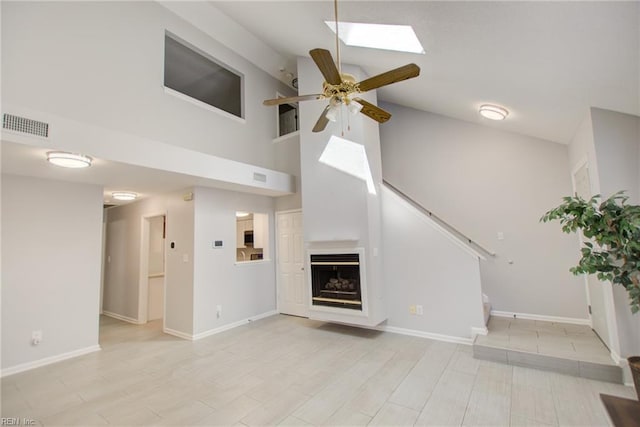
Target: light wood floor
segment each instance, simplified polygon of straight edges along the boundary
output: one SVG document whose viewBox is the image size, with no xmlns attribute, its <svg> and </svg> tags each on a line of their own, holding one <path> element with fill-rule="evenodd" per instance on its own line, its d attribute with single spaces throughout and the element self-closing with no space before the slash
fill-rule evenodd
<svg viewBox="0 0 640 427">
<path fill-rule="evenodd" d="M 2 417 L 30 418 L 42 425 L 297 425 L 440 425 L 562 425 L 610 425 L 599 398 L 599 392 L 633 398 L 635 393 L 630 387 L 472 359 L 471 347 L 418 338 L 333 325 L 287 316 L 273 316 L 196 342 L 182 340 L 162 334 L 160 322 L 137 326 L 106 318 L 102 318 L 101 339 L 102 351 L 2 379 Z"/>
</svg>

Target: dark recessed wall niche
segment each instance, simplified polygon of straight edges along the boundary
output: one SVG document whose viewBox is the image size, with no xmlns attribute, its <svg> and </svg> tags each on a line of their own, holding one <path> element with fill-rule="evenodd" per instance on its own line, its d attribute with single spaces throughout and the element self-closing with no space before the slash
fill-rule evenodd
<svg viewBox="0 0 640 427">
<path fill-rule="evenodd" d="M 242 86 L 243 80 L 242 76 L 183 42 L 177 40 L 172 36 L 166 33 L 165 38 L 164 76 L 164 86 L 236 116 L 242 118 Z"/>
</svg>

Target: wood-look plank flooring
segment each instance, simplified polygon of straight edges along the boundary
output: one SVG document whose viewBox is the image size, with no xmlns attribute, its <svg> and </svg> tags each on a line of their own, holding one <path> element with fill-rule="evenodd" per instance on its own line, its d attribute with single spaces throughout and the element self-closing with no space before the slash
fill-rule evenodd
<svg viewBox="0 0 640 427">
<path fill-rule="evenodd" d="M 523 426 L 534 425 L 567 426 L 601 426 L 611 424 L 599 399 L 600 392 L 634 399 L 634 390 L 630 387 L 473 359 L 471 347 L 278 315 L 263 319 L 192 343 L 163 334 L 159 320 L 140 327 L 105 317 L 101 319 L 101 351 L 1 379 L 1 416 L 33 419 L 36 425 L 58 426 L 77 425 L 150 425 L 307 426 L 312 425 L 457 426 L 462 425 Z"/>
</svg>

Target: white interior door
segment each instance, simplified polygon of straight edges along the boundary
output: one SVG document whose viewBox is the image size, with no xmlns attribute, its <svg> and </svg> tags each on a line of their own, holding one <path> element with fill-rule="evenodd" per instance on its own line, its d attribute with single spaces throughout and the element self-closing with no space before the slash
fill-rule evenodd
<svg viewBox="0 0 640 427">
<path fill-rule="evenodd" d="M 277 258 L 278 276 L 277 274 L 278 308 L 279 313 L 308 317 L 309 313 L 309 291 L 305 279 L 302 216 L 302 211 L 277 212 L 277 245 L 278 251 Z"/>
<path fill-rule="evenodd" d="M 605 299 L 605 285 L 597 279 L 596 275 L 585 275 L 592 325 L 593 329 L 607 346 L 611 348 L 609 329 L 607 322 L 607 311 Z M 576 194 L 586 200 L 590 199 L 592 195 L 591 186 L 589 175 L 588 163 L 584 162 L 579 168 L 574 171 L 573 176 L 574 190 Z M 581 242 L 583 239 L 582 233 L 580 234 Z"/>
</svg>

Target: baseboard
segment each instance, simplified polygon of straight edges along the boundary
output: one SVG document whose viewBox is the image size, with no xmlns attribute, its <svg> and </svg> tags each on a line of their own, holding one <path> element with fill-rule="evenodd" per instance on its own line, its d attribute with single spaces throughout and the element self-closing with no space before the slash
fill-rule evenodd
<svg viewBox="0 0 640 427">
<path fill-rule="evenodd" d="M 273 310 L 264 313 L 227 324 L 226 325 L 193 335 L 178 331 L 166 328 L 162 331 L 168 334 L 185 339 L 195 341 L 241 326 L 249 323 L 255 321 L 278 314 L 277 310 Z"/>
<path fill-rule="evenodd" d="M 189 334 L 179 331 L 164 327 L 162 332 L 180 338 L 187 340 L 193 340 L 193 335 Z"/>
<path fill-rule="evenodd" d="M 96 345 L 72 351 L 26 363 L 3 369 L 0 374 L 0 377 L 4 377 L 37 368 L 84 355 L 101 350 L 100 345 Z"/>
<path fill-rule="evenodd" d="M 237 327 L 255 321 L 278 314 L 277 310 L 273 310 L 267 312 L 238 321 L 224 325 L 220 327 L 196 334 L 193 336 L 192 340 L 199 340 Z"/>
<path fill-rule="evenodd" d="M 591 326 L 591 323 L 589 319 L 585 319 L 564 317 L 551 316 L 521 313 L 509 312 L 503 311 L 491 310 L 491 316 L 513 318 L 531 320 L 535 320 L 553 322 L 566 323 L 571 324 Z"/>
<path fill-rule="evenodd" d="M 472 337 L 474 337 L 478 335 L 488 335 L 488 331 L 487 327 L 471 327 L 471 331 Z"/>
<path fill-rule="evenodd" d="M 465 338 L 421 331 L 402 328 L 391 326 L 379 326 L 374 329 L 386 332 L 396 333 L 399 334 L 424 338 L 431 339 L 439 341 L 447 342 L 459 344 L 471 345 L 474 341 L 470 338 Z"/>
<path fill-rule="evenodd" d="M 109 317 L 115 318 L 115 319 L 138 325 L 143 324 L 146 322 L 142 322 L 137 319 L 132 318 L 115 313 L 107 311 L 103 311 L 102 314 Z"/>
</svg>

